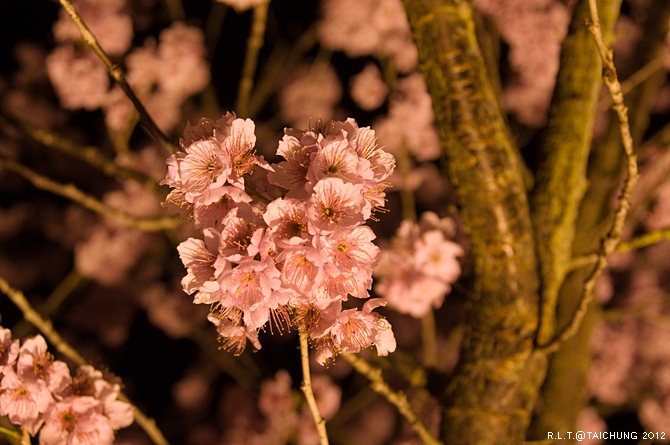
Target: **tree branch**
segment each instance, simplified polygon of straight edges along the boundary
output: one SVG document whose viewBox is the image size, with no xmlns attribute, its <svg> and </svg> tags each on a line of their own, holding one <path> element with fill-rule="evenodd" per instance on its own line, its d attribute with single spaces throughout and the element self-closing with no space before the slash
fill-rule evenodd
<svg viewBox="0 0 670 445">
<path fill-rule="evenodd" d="M 140 123 L 150 136 L 163 145 L 170 154 L 175 153 L 178 149 L 158 127 L 132 89 L 128 83 L 123 72 L 119 66 L 112 62 L 95 37 L 86 25 L 70 0 L 59 0 L 61 5 L 74 21 L 81 34 L 84 43 L 91 48 L 105 65 L 109 73 L 133 104 L 140 116 Z"/>
<path fill-rule="evenodd" d="M 444 408 L 441 440 L 450 444 L 509 444 L 523 441 L 530 418 L 531 409 L 544 375 L 547 357 L 532 350 L 538 324 L 538 276 L 530 216 L 523 178 L 522 162 L 510 139 L 477 43 L 470 0 L 405 0 L 404 4 L 419 52 L 420 67 L 432 99 L 443 151 L 448 162 L 448 176 L 455 189 L 465 230 L 470 238 L 475 265 L 474 288 L 468 296 L 467 317 L 460 362 L 442 398 L 448 405 Z"/>
<path fill-rule="evenodd" d="M 61 184 L 37 173 L 26 167 L 12 160 L 0 157 L 0 165 L 4 165 L 7 169 L 19 175 L 32 183 L 35 187 L 69 199 L 90 210 L 113 219 L 129 227 L 135 228 L 142 231 L 153 232 L 174 230 L 182 224 L 182 221 L 176 218 L 160 218 L 150 219 L 137 217 L 129 215 L 112 207 L 108 206 L 91 196 L 84 193 L 72 184 Z"/>
</svg>

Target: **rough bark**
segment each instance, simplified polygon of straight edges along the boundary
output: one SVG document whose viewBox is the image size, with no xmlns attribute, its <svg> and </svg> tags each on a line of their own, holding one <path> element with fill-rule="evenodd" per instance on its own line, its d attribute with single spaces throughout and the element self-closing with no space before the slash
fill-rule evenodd
<svg viewBox="0 0 670 445">
<path fill-rule="evenodd" d="M 588 402 L 590 396 L 587 386 L 587 375 L 591 365 L 590 339 L 594 325 L 599 321 L 602 312 L 594 305 L 586 316 L 577 335 L 564 344 L 560 350 L 551 358 L 546 380 L 539 399 L 537 414 L 531 427 L 531 438 L 545 439 L 547 431 L 574 431 L 576 417 Z M 611 128 L 601 143 L 596 146 L 591 156 L 588 172 L 589 188 L 584 197 L 575 226 L 576 230 L 572 250 L 574 256 L 591 254 L 596 250 L 604 230 L 608 227 L 612 212 L 610 203 L 613 195 L 620 186 L 623 167 L 623 155 L 617 123 L 613 120 Z M 651 7 L 647 27 L 633 66 L 642 67 L 657 56 L 667 33 L 670 10 L 670 2 L 654 2 Z M 638 142 L 648 124 L 648 117 L 654 92 L 658 90 L 659 78 L 666 75 L 661 72 L 627 96 L 626 101 L 631 119 L 631 131 L 634 141 Z M 565 280 L 559 294 L 556 316 L 558 326 L 566 325 L 573 315 L 581 294 L 584 280 L 588 270 L 584 269 L 571 272 Z M 613 9 L 601 9 L 601 19 L 617 11 Z"/>
<path fill-rule="evenodd" d="M 532 227 L 522 176 L 522 163 L 508 136 L 501 112 L 490 84 L 476 39 L 470 2 L 455 0 L 405 0 L 405 6 L 419 52 L 420 66 L 432 98 L 443 151 L 448 161 L 448 176 L 456 191 L 464 226 L 470 238 L 475 265 L 475 285 L 468 296 L 466 328 L 459 366 L 442 394 L 445 401 L 441 439 L 450 445 L 469 444 L 515 444 L 524 441 L 531 410 L 546 369 L 546 357 L 534 351 L 533 344 L 538 326 L 538 277 Z"/>
<path fill-rule="evenodd" d="M 590 150 L 598 96 L 602 83 L 602 64 L 593 37 L 585 25 L 590 18 L 588 1 L 581 0 L 576 7 L 567 36 L 562 44 L 559 72 L 546 126 L 540 138 L 540 162 L 537 170 L 535 187 L 532 194 L 532 213 L 541 270 L 541 316 L 538 343 L 545 344 L 553 338 L 556 330 L 555 313 L 559 291 L 567 273 L 572 253 L 572 247 L 578 210 L 587 187 L 587 164 Z M 600 15 L 601 26 L 605 35 L 611 36 L 620 5 L 619 1 L 601 2 Z"/>
</svg>

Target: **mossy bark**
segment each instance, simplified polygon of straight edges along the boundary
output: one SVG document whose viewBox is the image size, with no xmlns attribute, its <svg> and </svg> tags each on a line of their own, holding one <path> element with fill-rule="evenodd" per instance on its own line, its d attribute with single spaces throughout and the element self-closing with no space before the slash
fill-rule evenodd
<svg viewBox="0 0 670 445">
<path fill-rule="evenodd" d="M 572 256 L 572 248 L 578 211 L 587 188 L 587 164 L 590 150 L 598 96 L 602 83 L 602 63 L 593 38 L 586 25 L 590 18 L 588 0 L 581 0 L 576 7 L 567 36 L 562 44 L 560 65 L 547 123 L 541 134 L 539 148 L 541 161 L 537 169 L 535 185 L 532 195 L 532 216 L 536 237 L 539 261 L 541 266 L 541 315 L 538 344 L 550 343 L 556 332 L 555 312 L 560 289 L 565 279 Z M 600 18 L 603 35 L 611 37 L 614 23 L 619 11 L 620 1 L 600 1 Z"/>
<path fill-rule="evenodd" d="M 544 440 L 548 431 L 574 431 L 577 415 L 586 405 L 590 397 L 587 385 L 587 375 L 591 365 L 591 349 L 590 340 L 594 326 L 601 319 L 601 311 L 595 304 L 589 311 L 576 335 L 565 343 L 551 358 L 546 381 L 542 389 L 538 404 L 537 415 L 531 426 L 530 437 Z M 612 213 L 611 202 L 613 195 L 620 186 L 624 165 L 624 155 L 617 122 L 614 118 L 606 135 L 592 152 L 588 170 L 589 188 L 584 197 L 575 226 L 574 241 L 571 248 L 574 257 L 594 253 L 610 222 Z M 668 29 L 668 20 L 670 16 L 670 2 L 654 2 L 648 14 L 649 20 L 633 66 L 642 67 L 658 55 Z M 665 73 L 661 72 L 647 81 L 625 98 L 631 120 L 631 131 L 634 141 L 638 142 L 647 126 L 651 102 Z M 588 269 L 572 271 L 565 280 L 558 295 L 558 305 L 556 309 L 556 323 L 559 327 L 567 324 L 573 315 L 582 293 L 583 285 Z M 619 2 L 604 2 L 600 17 L 608 21 L 611 30 Z"/>
<path fill-rule="evenodd" d="M 448 177 L 455 187 L 464 226 L 470 238 L 475 265 L 475 282 L 468 298 L 466 327 L 460 363 L 442 396 L 445 401 L 441 439 L 450 445 L 467 444 L 514 444 L 523 442 L 530 417 L 530 413 L 546 371 L 546 358 L 532 348 L 538 325 L 538 273 L 530 214 L 522 176 L 522 163 L 509 138 L 477 44 L 470 2 L 454 0 L 405 0 L 405 6 L 419 52 L 420 66 L 432 98 L 444 154 L 448 161 Z"/>
</svg>

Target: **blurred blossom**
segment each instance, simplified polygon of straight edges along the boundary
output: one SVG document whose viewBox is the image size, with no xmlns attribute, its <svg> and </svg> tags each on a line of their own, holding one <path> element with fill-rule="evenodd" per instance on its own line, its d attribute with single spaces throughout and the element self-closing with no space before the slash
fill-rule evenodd
<svg viewBox="0 0 670 445">
<path fill-rule="evenodd" d="M 288 372 L 284 370 L 280 370 L 276 374 L 274 379 L 264 381 L 261 385 L 260 394 L 258 404 L 260 412 L 267 417 L 282 417 L 295 409 L 295 404 L 296 400 L 291 388 L 292 380 Z"/>
<path fill-rule="evenodd" d="M 433 212 L 424 212 L 420 226 L 408 220 L 404 220 L 388 247 L 383 249 L 379 264 L 374 273 L 378 280 L 374 290 L 389 301 L 389 306 L 398 312 L 408 314 L 416 318 L 421 318 L 442 305 L 445 297 L 451 290 L 451 284 L 460 276 L 461 270 L 457 257 L 463 256 L 464 252 L 460 246 L 445 237 L 451 235 L 435 223 L 440 219 Z"/>
<path fill-rule="evenodd" d="M 527 125 L 537 127 L 544 124 L 553 91 L 558 70 L 561 43 L 567 32 L 570 17 L 566 6 L 561 2 L 554 0 L 512 1 L 490 0 L 477 0 L 474 5 L 495 23 L 502 37 L 509 45 L 509 63 L 515 75 L 503 89 L 503 105 L 509 111 L 515 114 L 521 122 Z"/>
<path fill-rule="evenodd" d="M 368 63 L 363 70 L 352 78 L 350 86 L 350 92 L 353 99 L 360 108 L 367 111 L 373 110 L 380 107 L 384 102 L 389 90 L 387 86 L 384 82 L 381 76 L 381 72 L 375 64 Z"/>
<path fill-rule="evenodd" d="M 283 88 L 280 93 L 279 101 L 283 117 L 291 125 L 298 128 L 304 127 L 308 123 L 314 123 L 318 120 L 328 121 L 334 117 L 334 108 L 339 102 L 342 96 L 342 89 L 339 78 L 331 65 L 320 64 L 310 67 L 304 66 L 296 70 L 291 79 Z"/>
<path fill-rule="evenodd" d="M 199 28 L 188 26 L 180 22 L 175 22 L 168 28 L 162 31 L 157 44 L 149 38 L 142 47 L 135 48 L 126 58 L 127 80 L 138 96 L 142 99 L 149 114 L 163 131 L 168 131 L 178 123 L 181 116 L 181 106 L 189 97 L 203 90 L 210 82 L 210 67 L 206 59 L 203 32 Z M 135 113 L 133 106 L 119 87 L 114 86 L 104 106 L 107 124 L 112 130 L 121 131 L 128 126 Z"/>
<path fill-rule="evenodd" d="M 332 419 L 339 410 L 342 396 L 342 391 L 340 387 L 335 384 L 330 376 L 320 373 L 312 376 L 312 385 L 319 411 L 322 417 L 327 420 Z"/>
<path fill-rule="evenodd" d="M 199 92 L 206 87 L 210 79 L 210 68 L 206 60 L 206 53 L 204 45 L 204 35 L 201 29 L 186 25 L 180 22 L 175 22 L 168 28 L 162 31 L 160 35 L 158 49 L 157 83 L 160 89 L 168 95 L 176 96 L 182 101 L 186 98 Z"/>
<path fill-rule="evenodd" d="M 122 225 L 108 219 L 103 219 L 102 223 L 96 226 L 87 240 L 78 243 L 75 249 L 75 263 L 77 268 L 83 275 L 96 280 L 105 285 L 115 284 L 123 280 L 151 243 L 152 235 Z M 103 197 L 103 202 L 111 207 L 137 217 L 148 217 L 156 214 L 160 207 L 156 197 L 134 181 L 125 181 L 123 189 L 109 192 Z"/>
<path fill-rule="evenodd" d="M 602 324 L 595 327 L 591 342 L 596 356 L 588 378 L 589 388 L 596 398 L 604 403 L 619 404 L 624 402 L 627 397 L 627 383 L 633 367 L 637 348 L 635 339 L 636 335 L 635 324 L 633 320 L 626 320 L 616 325 Z"/>
<path fill-rule="evenodd" d="M 207 310 L 199 306 L 193 305 L 189 298 L 184 295 L 182 291 L 177 289 L 171 290 L 161 283 L 157 283 L 152 285 L 140 294 L 139 299 L 140 305 L 146 310 L 150 322 L 159 328 L 169 336 L 173 338 L 179 338 L 188 337 L 193 331 L 197 327 L 205 322 L 207 314 Z"/>
<path fill-rule="evenodd" d="M 420 161 L 436 160 L 441 153 L 439 138 L 434 124 L 435 118 L 432 106 L 432 102 L 422 75 L 418 73 L 414 73 L 398 81 L 397 92 L 390 99 L 388 116 L 378 119 L 373 126 L 379 138 L 380 143 L 384 145 L 389 152 L 399 156 L 403 148 L 408 150 Z"/>
<path fill-rule="evenodd" d="M 384 59 L 389 59 L 400 72 L 406 73 L 412 71 L 416 67 L 418 60 L 418 51 L 412 39 L 409 25 L 401 0 L 326 0 L 322 2 L 323 17 L 318 26 L 319 37 L 323 46 L 333 50 L 344 51 L 349 57 L 357 57 L 372 55 Z"/>
<path fill-rule="evenodd" d="M 118 56 L 127 51 L 130 46 L 133 35 L 132 19 L 125 12 L 126 0 L 76 0 L 72 2 L 83 20 L 106 52 L 111 55 Z M 81 34 L 74 22 L 63 8 L 61 9 L 59 19 L 54 25 L 53 30 L 55 40 L 60 43 L 76 41 L 81 40 Z"/>
<path fill-rule="evenodd" d="M 606 423 L 599 415 L 597 411 L 594 407 L 585 407 L 578 415 L 576 423 L 576 427 L 578 430 L 596 433 L 600 433 L 608 431 L 608 427 Z M 590 445 L 599 445 L 603 443 L 603 439 L 595 438 L 589 438 L 587 435 L 585 439 L 580 441 L 581 444 Z"/>
<path fill-rule="evenodd" d="M 63 45 L 58 47 L 48 56 L 46 61 L 48 74 L 64 108 L 71 109 L 83 108 L 89 110 L 97 109 L 106 101 L 109 84 L 109 76 L 104 65 L 92 51 L 76 49 L 74 45 Z"/>
<path fill-rule="evenodd" d="M 195 373 L 184 377 L 173 386 L 172 393 L 177 404 L 183 409 L 192 411 L 203 408 L 211 391 L 211 382 Z"/>
</svg>

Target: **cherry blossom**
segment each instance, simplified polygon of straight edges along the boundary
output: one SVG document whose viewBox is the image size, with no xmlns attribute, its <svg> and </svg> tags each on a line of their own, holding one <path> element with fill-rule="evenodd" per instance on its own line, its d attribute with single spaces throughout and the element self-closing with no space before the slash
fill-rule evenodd
<svg viewBox="0 0 670 445">
<path fill-rule="evenodd" d="M 445 295 L 451 291 L 451 284 L 460 276 L 461 268 L 457 258 L 464 254 L 462 247 L 446 238 L 445 234 L 453 234 L 453 221 L 446 218 L 440 220 L 433 212 L 425 212 L 422 216 L 419 225 L 408 220 L 403 221 L 389 247 L 382 250 L 379 266 L 375 271 L 375 275 L 379 280 L 375 286 L 375 291 L 389 300 L 389 306 L 402 313 L 408 314 L 419 319 L 442 305 Z"/>
<path fill-rule="evenodd" d="M 395 168 L 394 158 L 377 145 L 375 132 L 368 128 L 359 128 L 354 120 L 317 122 L 309 132 L 286 129 L 276 151 L 283 161 L 271 166 L 255 153 L 255 124 L 250 120 L 237 119 L 229 112 L 217 121 L 202 118 L 196 126 L 187 125 L 182 142 L 183 150 L 168 158 L 165 183 L 173 188 L 165 203 L 183 216 L 191 215 L 201 230 L 203 238 L 190 238 L 180 244 L 178 250 L 187 273 L 182 282 L 183 291 L 194 296 L 194 303 L 211 305 L 210 321 L 215 324 L 225 349 L 240 355 L 249 342 L 259 349 L 258 331 L 267 327 L 281 331 L 292 326 L 309 333 L 324 360 L 343 350 L 354 351 L 374 344 L 382 356 L 396 348 L 391 328 L 382 316 L 371 310 L 385 304 L 380 300 L 364 304 L 362 310 L 342 308 L 349 296 L 368 300 L 372 282 L 372 272 L 380 257 L 380 249 L 371 242 L 375 239 L 374 231 L 362 224 L 385 205 L 386 180 Z M 359 340 L 346 344 L 340 330 L 360 326 Z M 432 254 L 431 261 L 438 269 L 442 262 Z M 198 209 L 207 209 L 199 216 Z"/>
</svg>

